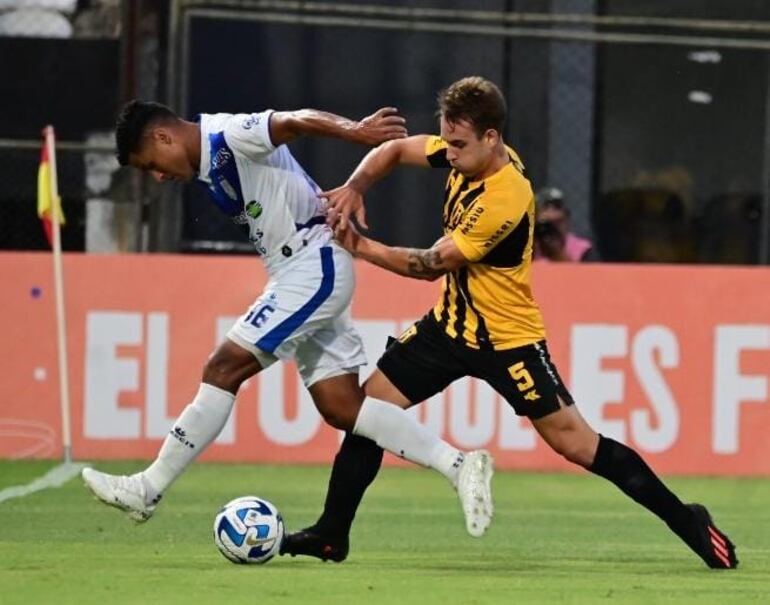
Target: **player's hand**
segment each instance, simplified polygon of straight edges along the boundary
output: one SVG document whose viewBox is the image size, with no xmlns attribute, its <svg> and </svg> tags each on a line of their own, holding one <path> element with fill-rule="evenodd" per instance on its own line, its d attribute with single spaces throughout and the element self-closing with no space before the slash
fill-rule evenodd
<svg viewBox="0 0 770 605">
<path fill-rule="evenodd" d="M 368 230 L 366 220 L 363 196 L 355 188 L 347 184 L 328 191 L 323 192 L 318 196 L 326 199 L 326 221 L 329 226 L 336 229 L 338 226 L 345 230 L 350 224 L 350 216 L 353 215 L 360 226 Z"/>
<path fill-rule="evenodd" d="M 341 246 L 353 255 L 356 256 L 362 237 L 351 221 L 344 229 L 339 223 L 338 223 L 334 230 L 334 235 L 335 239 L 339 244 Z"/>
<path fill-rule="evenodd" d="M 398 114 L 398 109 L 391 107 L 383 107 L 358 122 L 355 128 L 355 140 L 360 143 L 371 146 L 376 146 L 384 142 L 394 139 L 405 138 L 407 135 L 406 122 L 404 118 Z"/>
</svg>

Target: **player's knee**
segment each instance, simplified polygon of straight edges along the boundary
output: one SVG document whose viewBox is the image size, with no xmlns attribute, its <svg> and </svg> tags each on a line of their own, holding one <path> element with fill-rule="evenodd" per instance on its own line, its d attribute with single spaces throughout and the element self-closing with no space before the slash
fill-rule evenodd
<svg viewBox="0 0 770 605">
<path fill-rule="evenodd" d="M 593 452 L 589 444 L 585 444 L 573 434 L 565 434 L 551 444 L 553 449 L 567 460 L 575 464 L 585 467 L 590 466 L 593 460 Z"/>
<path fill-rule="evenodd" d="M 243 379 L 240 377 L 240 373 L 233 363 L 231 359 L 224 355 L 214 354 L 206 363 L 204 367 L 202 380 L 206 383 L 228 391 L 233 392 L 238 389 Z"/>
<path fill-rule="evenodd" d="M 355 415 L 350 411 L 345 409 L 344 406 L 326 404 L 317 406 L 320 413 L 326 423 L 339 430 L 351 431 L 355 423 Z"/>
<path fill-rule="evenodd" d="M 568 461 L 586 468 L 590 467 L 591 463 L 591 455 L 585 448 L 569 448 L 563 455 Z"/>
</svg>

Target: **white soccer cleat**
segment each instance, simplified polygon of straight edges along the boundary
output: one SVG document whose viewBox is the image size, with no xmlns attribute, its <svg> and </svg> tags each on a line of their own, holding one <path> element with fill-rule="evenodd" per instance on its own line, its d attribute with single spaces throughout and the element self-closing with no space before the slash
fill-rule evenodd
<svg viewBox="0 0 770 605">
<path fill-rule="evenodd" d="M 466 528 L 469 534 L 474 537 L 481 537 L 490 525 L 494 512 L 491 490 L 491 480 L 493 473 L 493 460 L 491 454 L 485 450 L 476 450 L 466 454 L 464 459 L 460 466 L 458 476 L 457 489 L 466 522 Z"/>
<path fill-rule="evenodd" d="M 120 509 L 126 512 L 130 518 L 137 522 L 143 522 L 149 519 L 155 511 L 156 503 L 146 505 L 146 489 L 139 475 L 124 476 L 120 475 L 112 475 L 100 472 L 90 468 L 84 468 L 81 474 L 86 485 L 97 498 L 106 504 Z"/>
</svg>

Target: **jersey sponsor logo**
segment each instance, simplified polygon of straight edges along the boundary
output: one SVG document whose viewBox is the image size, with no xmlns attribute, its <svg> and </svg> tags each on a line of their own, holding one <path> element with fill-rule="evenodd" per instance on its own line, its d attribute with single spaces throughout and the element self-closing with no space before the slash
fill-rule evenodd
<svg viewBox="0 0 770 605">
<path fill-rule="evenodd" d="M 212 166 L 215 171 L 219 169 L 232 159 L 232 154 L 228 149 L 224 148 L 219 148 L 212 160 Z"/>
<path fill-rule="evenodd" d="M 483 213 L 485 209 L 481 206 L 475 206 L 468 215 L 464 218 L 462 225 L 460 229 L 464 235 L 468 235 L 473 229 Z"/>
<path fill-rule="evenodd" d="M 251 200 L 253 201 L 248 202 L 245 208 L 245 211 L 248 216 L 253 219 L 257 219 L 262 213 L 263 209 L 261 203 L 255 200 Z"/>
<path fill-rule="evenodd" d="M 497 229 L 483 245 L 484 248 L 488 248 L 492 246 L 504 235 L 508 232 L 513 225 L 513 221 L 507 220 Z"/>
</svg>

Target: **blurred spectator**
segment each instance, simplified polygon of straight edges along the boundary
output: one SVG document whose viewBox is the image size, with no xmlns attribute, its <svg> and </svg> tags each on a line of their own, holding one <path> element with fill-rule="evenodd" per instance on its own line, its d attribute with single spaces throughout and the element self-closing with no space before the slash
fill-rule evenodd
<svg viewBox="0 0 770 605">
<path fill-rule="evenodd" d="M 593 244 L 590 240 L 578 236 L 571 232 L 569 222 L 570 212 L 565 202 L 563 192 L 557 188 L 550 187 L 539 190 L 536 194 L 536 223 L 534 228 L 535 246 L 535 260 L 558 262 L 589 262 L 599 260 Z"/>
<path fill-rule="evenodd" d="M 0 36 L 12 36 L 58 38 L 68 38 L 72 36 L 72 26 L 66 15 L 74 11 L 76 0 L 0 0 Z"/>
<path fill-rule="evenodd" d="M 73 21 L 74 25 L 74 33 L 76 37 L 84 38 L 117 38 L 120 33 L 120 0 L 79 0 L 77 13 Z"/>
</svg>

